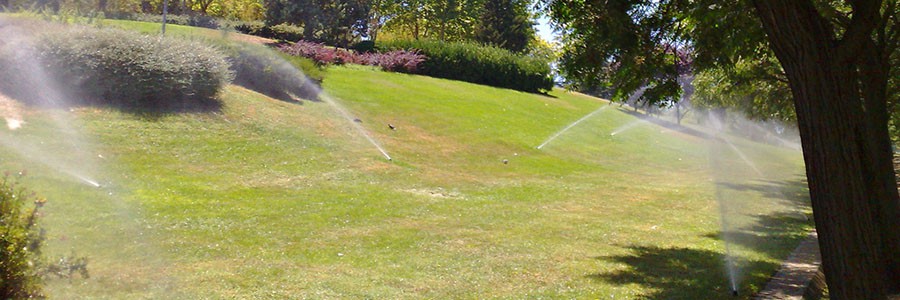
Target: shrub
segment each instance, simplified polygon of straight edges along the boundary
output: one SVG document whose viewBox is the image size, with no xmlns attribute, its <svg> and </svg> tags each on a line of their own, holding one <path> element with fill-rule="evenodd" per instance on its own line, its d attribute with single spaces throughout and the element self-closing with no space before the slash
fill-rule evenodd
<svg viewBox="0 0 900 300">
<path fill-rule="evenodd" d="M 53 74 L 63 86 L 79 92 L 83 96 L 99 103 L 134 108 L 185 108 L 192 104 L 208 104 L 231 78 L 228 63 L 223 55 L 215 49 L 200 43 L 162 37 L 141 35 L 121 30 L 81 28 L 48 35 L 36 46 L 49 73 Z"/>
<path fill-rule="evenodd" d="M 226 26 L 227 21 L 204 15 L 189 15 L 167 14 L 166 19 L 166 24 L 171 24 L 218 29 Z M 134 13 L 128 12 L 106 12 L 103 17 L 113 19 L 128 20 L 155 23 L 162 23 L 162 15 L 160 14 Z"/>
<path fill-rule="evenodd" d="M 413 49 L 427 57 L 416 72 L 423 75 L 464 81 L 529 92 L 540 93 L 548 92 L 553 86 L 553 79 L 548 61 L 523 55 L 518 55 L 503 49 L 471 43 L 459 42 L 454 43 L 424 40 L 416 41 L 395 41 L 379 43 L 378 48 L 382 51 L 409 50 Z"/>
<path fill-rule="evenodd" d="M 39 211 L 47 201 L 42 198 L 38 198 L 35 193 L 29 192 L 18 184 L 14 177 L 7 173 L 0 179 L 0 299 L 16 299 L 43 298 L 42 287 L 42 279 L 47 276 L 53 275 L 59 278 L 73 278 L 75 273 L 85 278 L 89 278 L 87 267 L 87 258 L 73 255 L 60 257 L 54 261 L 46 262 L 41 250 L 46 238 L 44 230 L 38 226 Z M 17 176 L 24 176 L 21 171 Z"/>
<path fill-rule="evenodd" d="M 38 211 L 44 203 L 43 199 L 36 198 L 17 185 L 8 174 L 0 180 L 0 233 L 0 299 L 21 299 L 42 297 L 41 286 L 40 257 L 40 249 L 44 238 L 43 233 L 37 226 Z M 29 209 L 28 204 L 34 205 Z"/>
<path fill-rule="evenodd" d="M 250 35 L 263 36 L 260 32 L 266 27 L 265 22 L 261 21 L 232 21 L 230 27 L 236 31 L 241 33 Z"/>
<path fill-rule="evenodd" d="M 324 44 L 300 40 L 292 44 L 284 44 L 279 46 L 279 50 L 290 55 L 309 58 L 322 65 L 351 63 L 356 60 L 354 53 L 347 50 L 325 46 Z"/>
<path fill-rule="evenodd" d="M 238 22 L 232 27 L 237 31 L 246 34 L 285 41 L 300 41 L 303 37 L 303 28 L 301 27 L 284 23 L 270 26 L 261 21 Z"/>
<path fill-rule="evenodd" d="M 235 77 L 234 82 L 239 85 L 277 99 L 288 101 L 293 101 L 293 96 L 316 101 L 320 90 L 318 84 L 322 81 L 324 74 L 315 63 L 307 59 L 299 58 L 284 59 L 273 51 L 263 46 L 233 43 L 222 45 L 230 60 Z"/>
<path fill-rule="evenodd" d="M 425 56 L 420 54 L 415 51 L 397 50 L 384 53 L 366 53 L 359 55 L 354 63 L 381 67 L 381 68 L 386 71 L 410 73 L 415 73 L 418 69 L 421 63 L 426 60 Z"/>
<path fill-rule="evenodd" d="M 281 58 L 289 63 L 302 72 L 306 77 L 314 82 L 318 83 L 322 83 L 326 74 L 323 68 L 311 59 L 300 57 L 295 56 L 291 56 L 281 52 L 277 52 Z"/>
<path fill-rule="evenodd" d="M 368 53 L 375 52 L 375 45 L 374 41 L 367 40 L 365 41 L 361 41 L 355 44 L 351 47 L 351 49 L 361 53 Z"/>
<path fill-rule="evenodd" d="M 378 66 L 387 71 L 404 72 L 415 72 L 418 68 L 419 64 L 425 60 L 424 56 L 419 54 L 415 51 L 400 50 L 383 53 L 358 53 L 353 51 L 326 46 L 323 44 L 301 40 L 292 44 L 285 44 L 280 46 L 279 50 L 289 55 L 309 58 L 321 65 L 349 63 L 374 66 Z"/>
</svg>

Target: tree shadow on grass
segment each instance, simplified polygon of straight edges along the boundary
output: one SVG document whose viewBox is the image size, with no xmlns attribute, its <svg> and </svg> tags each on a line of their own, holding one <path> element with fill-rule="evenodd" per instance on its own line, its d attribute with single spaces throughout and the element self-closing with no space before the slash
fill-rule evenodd
<svg viewBox="0 0 900 300">
<path fill-rule="evenodd" d="M 732 244 L 764 254 L 773 259 L 781 260 L 786 258 L 796 246 L 808 237 L 808 230 L 812 225 L 812 221 L 803 216 L 787 213 L 778 213 L 778 214 L 758 216 L 751 226 L 702 235 L 708 238 L 725 241 Z"/>
<path fill-rule="evenodd" d="M 730 218 L 743 219 L 748 222 L 731 224 L 732 226 L 718 233 L 705 235 L 705 237 L 721 240 L 758 252 L 763 253 L 774 259 L 785 259 L 792 249 L 806 238 L 809 230 L 814 225 L 810 211 L 810 201 L 806 177 L 796 176 L 791 180 L 755 180 L 744 183 L 716 182 L 717 188 L 729 191 L 755 193 L 772 205 L 783 209 L 766 214 L 753 214 L 749 212 L 738 210 L 721 218 Z M 740 203 L 730 203 L 741 199 L 720 199 L 719 205 L 734 205 L 740 209 Z"/>
<path fill-rule="evenodd" d="M 626 269 L 613 272 L 592 274 L 589 278 L 618 285 L 637 284 L 642 286 L 646 292 L 640 297 L 646 299 L 733 299 L 726 264 L 726 256 L 721 252 L 703 249 L 680 247 L 665 248 L 654 246 L 640 246 L 635 245 L 626 247 L 630 254 L 602 257 L 597 259 L 628 265 Z M 732 261 L 736 268 L 738 292 L 745 298 L 759 291 L 780 266 L 776 261 L 785 259 L 796 246 L 806 238 L 806 229 L 810 222 L 791 215 L 775 214 L 759 216 L 752 226 L 731 232 L 707 233 L 704 237 L 725 241 L 735 246 L 765 255 L 770 259 L 765 260 L 761 259 L 749 260 L 737 254 Z"/>
<path fill-rule="evenodd" d="M 724 265 L 725 257 L 720 253 L 708 250 L 687 248 L 665 248 L 653 246 L 629 246 L 630 254 L 602 257 L 596 259 L 627 265 L 627 269 L 606 273 L 588 274 L 588 278 L 617 285 L 637 284 L 643 287 L 645 291 L 639 298 L 644 299 L 732 299 L 730 283 Z M 738 260 L 737 264 L 744 268 L 753 270 L 764 269 L 774 269 L 778 265 L 762 261 L 744 261 Z M 742 286 L 738 293 L 742 295 L 749 295 L 751 290 Z M 760 274 L 749 274 L 754 277 Z"/>
<path fill-rule="evenodd" d="M 808 207 L 809 201 L 804 178 L 786 181 L 761 180 L 745 184 L 728 184 L 720 187 L 742 191 L 754 191 L 781 203 L 785 209 L 762 215 L 752 215 L 740 212 L 747 221 L 725 231 L 707 233 L 701 236 L 729 243 L 735 254 L 734 265 L 738 266 L 738 286 L 740 298 L 746 298 L 761 289 L 780 267 L 779 261 L 787 258 L 794 248 L 807 238 L 807 230 L 813 225 L 810 216 L 799 213 L 801 208 Z M 625 269 L 607 273 L 591 274 L 588 278 L 619 285 L 635 284 L 643 286 L 645 292 L 641 297 L 647 299 L 733 299 L 726 269 L 725 249 L 717 251 L 684 247 L 663 247 L 640 245 L 626 246 L 630 254 L 602 257 L 598 259 L 626 265 Z"/>
<path fill-rule="evenodd" d="M 717 187 L 729 190 L 738 191 L 753 191 L 768 199 L 772 199 L 788 207 L 797 209 L 810 206 L 810 201 L 807 181 L 805 176 L 797 176 L 791 180 L 755 180 L 744 183 L 736 183 L 720 181 L 716 183 Z"/>
</svg>

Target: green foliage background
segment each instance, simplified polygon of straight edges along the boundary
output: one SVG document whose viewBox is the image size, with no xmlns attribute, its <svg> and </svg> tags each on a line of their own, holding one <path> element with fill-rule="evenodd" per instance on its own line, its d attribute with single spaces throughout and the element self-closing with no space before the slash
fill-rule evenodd
<svg viewBox="0 0 900 300">
<path fill-rule="evenodd" d="M 429 40 L 409 40 L 401 41 L 380 42 L 377 47 L 383 50 L 405 50 L 414 49 L 428 57 L 421 65 L 419 73 L 430 76 L 457 80 L 536 93 L 544 93 L 552 90 L 553 84 L 549 62 L 540 58 L 517 55 L 504 49 L 467 42 L 444 42 Z"/>
</svg>

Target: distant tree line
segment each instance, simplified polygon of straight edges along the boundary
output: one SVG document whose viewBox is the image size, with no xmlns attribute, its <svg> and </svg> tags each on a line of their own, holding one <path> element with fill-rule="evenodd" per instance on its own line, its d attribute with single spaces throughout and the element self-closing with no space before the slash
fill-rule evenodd
<svg viewBox="0 0 900 300">
<path fill-rule="evenodd" d="M 475 41 L 496 46 L 520 53 L 525 51 L 535 37 L 533 15 L 528 8 L 529 2 L 524 0 L 265 0 L 266 14 L 266 23 L 271 24 L 289 23 L 303 27 L 303 38 L 338 45 L 343 45 L 359 39 L 376 40 L 379 36 L 386 35 L 396 39 L 429 39 L 445 41 Z"/>
<path fill-rule="evenodd" d="M 445 41 L 472 41 L 504 48 L 517 53 L 524 53 L 532 45 L 540 45 L 533 30 L 535 15 L 529 7 L 531 2 L 526 0 L 169 0 L 168 13 L 175 15 L 205 16 L 238 21 L 262 21 L 268 26 L 287 24 L 300 28 L 300 36 L 304 39 L 339 46 L 347 46 L 363 40 L 373 41 L 382 36 L 398 39 L 425 39 Z M 0 0 L 0 6 L 29 9 L 43 9 L 55 12 L 62 10 L 76 11 L 81 13 L 102 12 L 109 16 L 135 13 L 162 14 L 163 0 Z"/>
</svg>

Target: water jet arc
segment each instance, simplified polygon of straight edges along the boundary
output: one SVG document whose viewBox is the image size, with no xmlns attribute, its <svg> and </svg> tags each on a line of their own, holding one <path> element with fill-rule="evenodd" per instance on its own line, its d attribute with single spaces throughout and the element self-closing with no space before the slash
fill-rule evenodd
<svg viewBox="0 0 900 300">
<path fill-rule="evenodd" d="M 329 96 L 323 93 L 324 94 L 320 94 L 320 98 L 331 106 L 345 119 L 370 143 L 389 161 L 392 161 L 392 158 L 386 151 L 359 123 L 354 121 L 355 119 L 351 114 L 333 99 Z"/>
<path fill-rule="evenodd" d="M 609 106 L 603 106 L 596 110 L 570 124 L 554 134 L 541 144 L 535 148 L 537 149 L 541 149 L 559 136 L 563 133 L 575 126 L 581 122 L 602 111 Z"/>
</svg>

